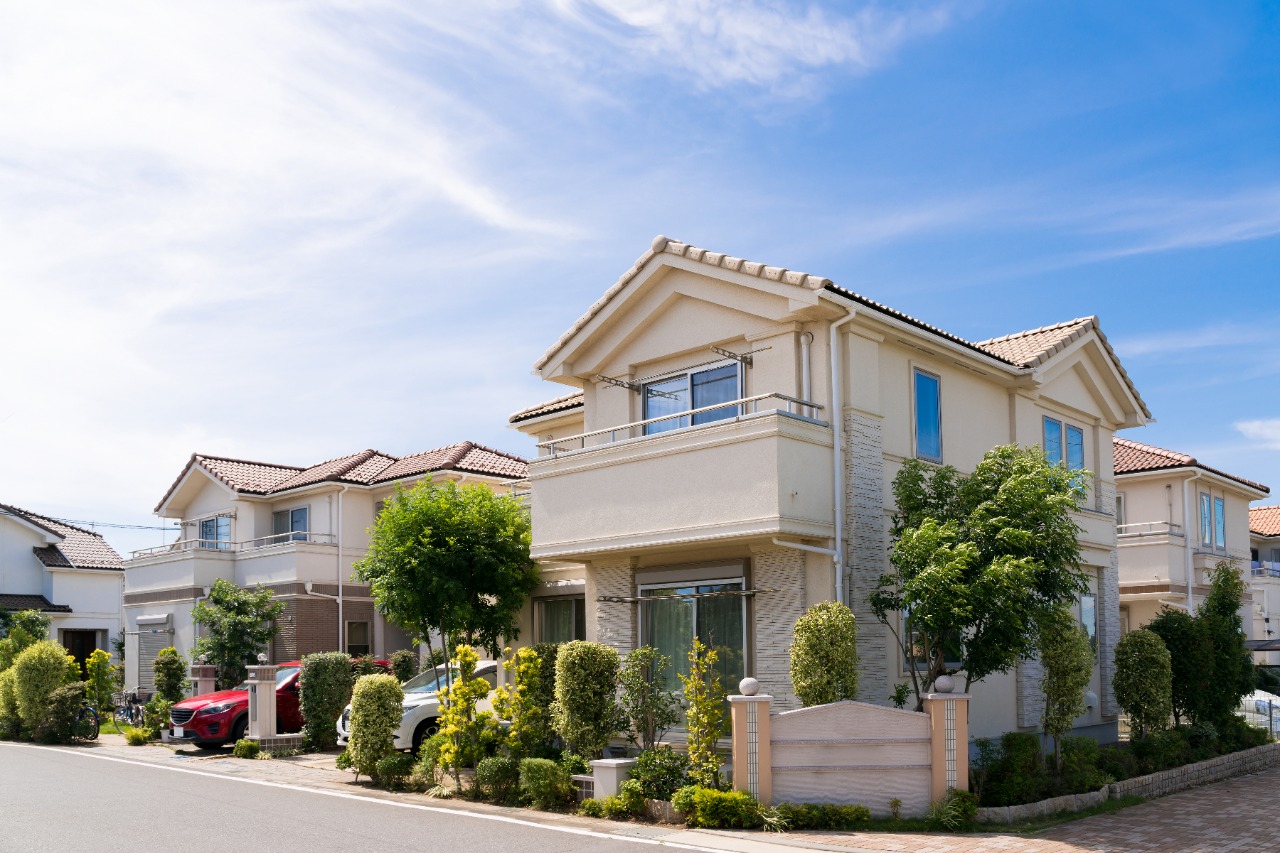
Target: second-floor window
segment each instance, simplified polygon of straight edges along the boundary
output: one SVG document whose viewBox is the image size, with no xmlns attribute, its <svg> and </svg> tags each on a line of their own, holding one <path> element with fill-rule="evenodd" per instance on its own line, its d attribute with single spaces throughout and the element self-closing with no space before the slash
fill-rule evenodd
<svg viewBox="0 0 1280 853">
<path fill-rule="evenodd" d="M 736 406 L 726 406 L 690 416 L 683 413 L 739 399 L 741 389 L 739 363 L 734 362 L 696 371 L 686 372 L 645 383 L 643 387 L 643 419 L 664 418 L 645 426 L 645 435 L 654 434 L 698 424 L 708 423 L 732 417 L 736 414 Z"/>
<path fill-rule="evenodd" d="M 273 526 L 274 542 L 293 541 L 305 541 L 309 526 L 309 514 L 307 506 L 288 510 L 273 512 Z M 284 534 L 295 533 L 290 538 Z"/>
<path fill-rule="evenodd" d="M 940 377 L 922 370 L 915 369 L 914 377 L 915 455 L 923 460 L 942 463 L 940 388 Z"/>
<path fill-rule="evenodd" d="M 1046 416 L 1043 420 L 1044 441 L 1043 448 L 1050 464 L 1059 464 L 1065 462 L 1068 470 L 1075 471 L 1084 469 L 1084 434 L 1082 428 Z"/>
<path fill-rule="evenodd" d="M 1201 538 L 1203 547 L 1221 550 L 1226 549 L 1225 532 L 1225 505 L 1224 498 L 1212 496 L 1206 493 L 1200 493 L 1201 509 Z"/>
<path fill-rule="evenodd" d="M 213 518 L 202 519 L 199 524 L 200 534 L 200 547 L 210 549 L 226 549 L 230 547 L 230 518 L 225 515 Z"/>
</svg>

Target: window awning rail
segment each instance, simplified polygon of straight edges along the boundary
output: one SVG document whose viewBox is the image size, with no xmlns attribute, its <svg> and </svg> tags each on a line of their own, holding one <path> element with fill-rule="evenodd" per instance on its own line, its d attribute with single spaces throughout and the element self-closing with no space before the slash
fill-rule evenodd
<svg viewBox="0 0 1280 853">
<path fill-rule="evenodd" d="M 700 424 L 661 431 L 660 435 L 669 435 L 680 430 L 691 429 L 739 421 L 765 414 L 778 413 L 826 426 L 828 424 L 804 413 L 820 411 L 824 406 L 776 392 L 717 403 L 567 437 L 541 442 L 536 447 L 549 452 L 551 457 L 566 453 L 598 448 L 637 437 L 637 430 L 643 435 L 644 428 L 656 424 L 668 423 L 678 420 L 691 420 L 695 415 L 737 409 L 732 416 Z M 589 443 L 589 439 L 598 439 L 608 437 L 596 444 Z"/>
<path fill-rule="evenodd" d="M 659 602 L 675 600 L 687 600 L 703 598 L 724 597 L 750 597 L 758 594 L 778 592 L 782 590 L 771 588 L 761 588 L 759 589 L 725 590 L 703 593 L 692 593 L 672 595 L 630 596 L 614 596 L 604 595 L 596 597 L 598 602 L 616 603 Z"/>
</svg>

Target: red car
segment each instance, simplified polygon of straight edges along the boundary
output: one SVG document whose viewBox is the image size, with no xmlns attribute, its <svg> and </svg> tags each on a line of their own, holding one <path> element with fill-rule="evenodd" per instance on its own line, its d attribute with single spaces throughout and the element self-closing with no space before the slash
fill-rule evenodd
<svg viewBox="0 0 1280 853">
<path fill-rule="evenodd" d="M 187 699 L 174 705 L 170 713 L 171 724 L 170 739 L 191 742 L 202 748 L 212 748 L 234 742 L 244 737 L 248 720 L 248 684 L 242 684 L 233 689 L 218 691 Z M 303 723 L 299 706 L 298 681 L 300 661 L 279 664 L 276 676 L 277 731 L 289 733 L 300 731 Z"/>
</svg>

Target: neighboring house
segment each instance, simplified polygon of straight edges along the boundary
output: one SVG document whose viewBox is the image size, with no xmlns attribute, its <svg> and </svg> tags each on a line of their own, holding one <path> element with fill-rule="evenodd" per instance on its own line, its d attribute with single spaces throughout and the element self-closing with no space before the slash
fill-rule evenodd
<svg viewBox="0 0 1280 853">
<path fill-rule="evenodd" d="M 1118 437 L 1114 439 L 1122 633 L 1147 625 L 1164 606 L 1193 611 L 1209 592 L 1209 572 L 1224 559 L 1243 571 L 1249 558 L 1249 503 L 1270 494 L 1267 486 L 1206 466 L 1192 456 Z M 1252 631 L 1251 619 L 1245 618 L 1246 631 Z"/>
<path fill-rule="evenodd" d="M 110 650 L 110 639 L 122 630 L 121 594 L 123 586 L 122 559 L 97 533 L 16 507 L 0 504 L 0 611 L 39 610 L 51 618 L 50 634 L 81 662 L 96 649 Z"/>
<path fill-rule="evenodd" d="M 177 543 L 136 552 L 125 564 L 124 606 L 128 643 L 126 679 L 129 685 L 151 686 L 151 663 L 160 649 L 172 645 L 188 656 L 198 633 L 190 613 L 219 577 L 246 588 L 264 584 L 286 605 L 269 652 L 272 662 L 291 660 L 313 652 L 341 649 L 355 655 L 383 656 L 411 645 L 411 637 L 376 613 L 367 585 L 351 582 L 352 564 L 366 554 L 375 514 L 399 485 L 408 489 L 426 479 L 473 483 L 504 491 L 526 475 L 526 460 L 469 441 L 410 456 L 396 457 L 370 449 L 305 468 L 194 454 L 154 511 L 162 517 L 180 519 L 183 533 Z"/>
<path fill-rule="evenodd" d="M 1252 637 L 1256 662 L 1280 666 L 1280 505 L 1250 508 L 1249 515 L 1251 582 L 1255 604 Z"/>
<path fill-rule="evenodd" d="M 535 364 L 537 375 L 575 390 L 569 394 L 510 416 L 511 425 L 540 442 L 529 471 L 534 557 L 543 562 L 545 582 L 526 625 L 535 640 L 567 629 L 627 651 L 641 644 L 655 645 L 682 667 L 694 634 L 719 649 L 728 687 L 749 673 L 785 708 L 797 707 L 787 671 L 793 624 L 809 605 L 834 598 L 848 602 L 860 618 L 861 699 L 887 705 L 894 685 L 908 681 L 907 664 L 865 602 L 878 577 L 886 571 L 893 501 L 889 486 L 904 459 L 917 458 L 970 470 L 995 444 L 1043 444 L 1056 460 L 1098 472 L 1076 517 L 1090 592 L 1076 608 L 1101 651 L 1091 688 L 1096 701 L 1077 725 L 1114 738 L 1117 708 L 1110 690 L 1113 647 L 1119 632 L 1111 440 L 1115 430 L 1144 424 L 1151 415 L 1092 317 L 974 344 L 811 275 L 751 262 L 661 238 Z M 972 711 L 976 736 L 1039 726 L 1039 663 L 1029 663 L 975 687 Z"/>
</svg>

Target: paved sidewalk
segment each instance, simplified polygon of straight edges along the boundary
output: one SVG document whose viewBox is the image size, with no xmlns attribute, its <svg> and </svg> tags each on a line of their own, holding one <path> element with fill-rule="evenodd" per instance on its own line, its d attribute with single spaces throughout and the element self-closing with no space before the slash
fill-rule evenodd
<svg viewBox="0 0 1280 853">
<path fill-rule="evenodd" d="M 923 833 L 800 833 L 774 834 L 697 830 L 674 826 L 622 823 L 454 800 L 433 800 L 418 794 L 391 793 L 353 783 L 351 773 L 336 770 L 333 756 L 308 756 L 260 761 L 235 760 L 228 752 L 214 753 L 162 746 L 130 747 L 118 736 L 104 735 L 96 744 L 64 748 L 89 751 L 95 755 L 382 800 L 515 818 L 550 828 L 570 828 L 626 837 L 745 853 L 780 853 L 798 848 L 837 851 L 909 851 L 913 853 L 1061 853 L 1107 851 L 1178 853 L 1215 853 L 1219 851 L 1280 851 L 1280 833 L 1272 828 L 1271 807 L 1275 791 L 1280 789 L 1280 768 L 1184 792 L 1112 813 L 1078 820 L 1032 835 L 990 833 L 958 835 Z"/>
</svg>

